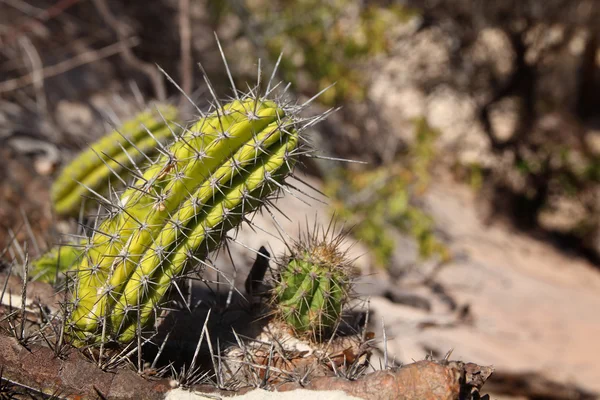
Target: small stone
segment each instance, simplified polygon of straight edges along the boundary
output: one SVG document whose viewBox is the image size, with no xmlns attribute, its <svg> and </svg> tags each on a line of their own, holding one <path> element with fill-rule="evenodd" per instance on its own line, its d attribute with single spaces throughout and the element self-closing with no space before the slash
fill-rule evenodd
<svg viewBox="0 0 600 400">
<path fill-rule="evenodd" d="M 47 176 L 51 174 L 55 171 L 56 167 L 56 163 L 46 158 L 37 158 L 34 162 L 34 168 L 37 173 L 43 176 Z"/>
</svg>

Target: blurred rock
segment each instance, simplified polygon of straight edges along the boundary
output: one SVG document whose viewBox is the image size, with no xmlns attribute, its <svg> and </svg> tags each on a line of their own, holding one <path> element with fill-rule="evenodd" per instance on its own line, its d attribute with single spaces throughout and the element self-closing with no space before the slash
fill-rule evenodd
<svg viewBox="0 0 600 400">
<path fill-rule="evenodd" d="M 65 100 L 61 100 L 56 107 L 56 116 L 57 122 L 62 130 L 70 135 L 82 137 L 87 135 L 94 121 L 94 116 L 90 107 L 82 103 Z"/>
<path fill-rule="evenodd" d="M 586 134 L 585 138 L 585 142 L 591 152 L 596 155 L 600 157 L 600 130 L 591 130 Z"/>
<path fill-rule="evenodd" d="M 574 198 L 558 197 L 559 198 L 550 199 L 550 203 L 539 215 L 538 220 L 541 226 L 545 229 L 566 234 L 578 228 L 578 227 L 586 217 L 587 211 L 582 203 L 578 199 Z"/>
<path fill-rule="evenodd" d="M 428 104 L 426 116 L 431 126 L 440 130 L 441 134 L 437 144 L 443 148 L 448 157 L 446 163 L 454 158 L 462 163 L 478 163 L 482 165 L 488 165 L 492 162 L 489 142 L 476 118 L 476 103 L 467 95 L 447 86 L 441 86 L 428 95 Z M 442 160 L 436 165 L 441 165 Z"/>
</svg>

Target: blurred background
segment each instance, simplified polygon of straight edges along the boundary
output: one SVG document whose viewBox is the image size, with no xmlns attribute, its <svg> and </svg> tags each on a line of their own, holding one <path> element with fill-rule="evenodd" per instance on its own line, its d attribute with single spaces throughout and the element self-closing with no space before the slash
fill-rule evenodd
<svg viewBox="0 0 600 400">
<path fill-rule="evenodd" d="M 285 197 L 277 204 L 291 220 L 284 223 L 292 237 L 306 221 L 328 223 L 332 215 L 350 229 L 363 276 L 357 292 L 370 297 L 371 327 L 379 338 L 385 328 L 388 343 L 380 342 L 380 356 L 385 345 L 397 364 L 431 356 L 440 358 L 453 349 L 452 358 L 496 367 L 496 375 L 486 386 L 496 399 L 593 399 L 600 388 L 600 240 L 600 4 L 594 0 L 362 0 L 160 0 L 148 1 L 88 0 L 0 0 L 0 249 L 12 240 L 31 241 L 30 252 L 39 252 L 56 241 L 56 235 L 74 230 L 75 221 L 57 219 L 51 212 L 48 189 L 59 168 L 82 148 L 109 130 L 111 122 L 126 119 L 156 99 L 180 103 L 193 118 L 193 109 L 155 65 L 159 66 L 202 106 L 209 97 L 198 62 L 203 66 L 219 94 L 232 95 L 214 35 L 219 38 L 238 87 L 255 84 L 259 58 L 265 80 L 282 54 L 276 79 L 291 83 L 290 92 L 303 102 L 335 83 L 316 100 L 308 114 L 342 107 L 308 135 L 313 146 L 324 156 L 365 162 L 353 163 L 311 158 L 304 160 L 300 177 L 328 198 L 311 206 Z M 264 245 L 269 236 L 240 232 L 253 247 Z M 253 255 L 239 248 L 239 263 L 250 263 Z"/>
</svg>

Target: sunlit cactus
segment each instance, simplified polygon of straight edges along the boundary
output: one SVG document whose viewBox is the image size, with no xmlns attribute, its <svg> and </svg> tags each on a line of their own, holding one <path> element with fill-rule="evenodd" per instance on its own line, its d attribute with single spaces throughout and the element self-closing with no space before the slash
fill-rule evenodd
<svg viewBox="0 0 600 400">
<path fill-rule="evenodd" d="M 144 173 L 135 184 L 125 190 L 109 216 L 98 225 L 79 263 L 68 324 L 69 330 L 76 344 L 91 344 L 112 342 L 127 343 L 152 326 L 170 288 L 176 287 L 177 280 L 193 266 L 203 263 L 209 252 L 219 247 L 227 231 L 238 225 L 280 188 L 285 177 L 291 173 L 298 154 L 299 132 L 323 116 L 302 120 L 297 116 L 300 107 L 250 94 L 223 105 L 218 102 L 212 111 L 183 132 Z"/>
<path fill-rule="evenodd" d="M 274 286 L 272 300 L 278 316 L 283 321 L 298 334 L 308 336 L 312 339 L 318 340 L 333 332 L 336 326 L 340 321 L 344 308 L 349 301 L 352 290 L 352 280 L 356 273 L 351 262 L 341 248 L 341 244 L 344 238 L 341 234 L 332 238 L 325 232 L 322 236 L 316 231 L 312 234 L 307 234 L 306 238 L 296 243 L 290 254 L 285 257 Z"/>
<path fill-rule="evenodd" d="M 75 215 L 80 211 L 82 202 L 85 196 L 90 197 L 95 193 L 106 195 L 110 186 L 124 186 L 136 172 L 132 168 L 155 154 L 160 147 L 159 144 L 164 143 L 173 138 L 173 130 L 177 129 L 176 125 L 169 122 L 177 119 L 179 113 L 175 107 L 168 105 L 157 105 L 139 114 L 93 144 L 86 150 L 81 153 L 64 168 L 53 184 L 51 190 L 51 196 L 54 209 L 60 215 Z"/>
</svg>

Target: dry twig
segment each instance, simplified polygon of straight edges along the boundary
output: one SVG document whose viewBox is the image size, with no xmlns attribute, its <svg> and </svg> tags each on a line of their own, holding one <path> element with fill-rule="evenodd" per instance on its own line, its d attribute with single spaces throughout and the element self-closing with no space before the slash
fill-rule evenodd
<svg viewBox="0 0 600 400">
<path fill-rule="evenodd" d="M 162 74 L 158 70 L 153 64 L 147 63 L 141 60 L 135 56 L 130 47 L 123 47 L 120 52 L 121 56 L 127 65 L 145 74 L 151 81 L 157 98 L 161 101 L 166 100 L 166 90 Z M 114 16 L 105 0 L 92 0 L 101 16 L 115 33 L 119 42 L 124 42 L 130 39 L 130 30 L 129 26 L 119 20 Z"/>
<path fill-rule="evenodd" d="M 190 11 L 190 0 L 179 0 L 179 23 L 180 45 L 181 54 L 180 69 L 181 79 L 182 81 L 181 86 L 184 92 L 191 93 L 193 85 L 193 67 L 191 53 L 191 40 Z M 182 102 L 186 99 L 182 97 Z"/>
<path fill-rule="evenodd" d="M 45 67 L 40 71 L 44 79 L 61 74 L 78 67 L 113 55 L 135 46 L 139 43 L 136 38 L 129 38 L 129 39 L 109 45 L 99 50 L 92 50 L 81 53 L 74 57 L 51 66 Z M 0 93 L 3 93 L 17 90 L 33 84 L 37 76 L 31 73 L 24 76 L 0 82 Z"/>
</svg>

